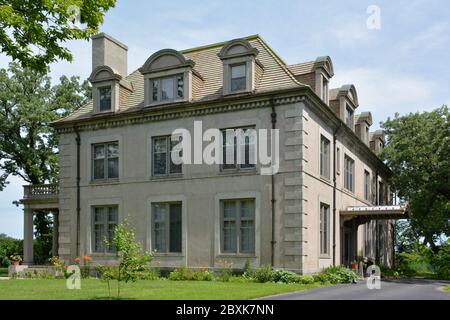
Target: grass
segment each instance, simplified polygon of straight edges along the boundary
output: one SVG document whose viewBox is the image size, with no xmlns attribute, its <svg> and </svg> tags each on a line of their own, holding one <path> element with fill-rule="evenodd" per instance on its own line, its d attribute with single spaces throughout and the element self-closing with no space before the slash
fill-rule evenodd
<svg viewBox="0 0 450 320">
<path fill-rule="evenodd" d="M 256 283 L 250 282 L 186 281 L 152 280 L 141 280 L 135 283 L 129 283 L 121 286 L 121 299 L 158 300 L 223 300 L 236 299 L 243 300 L 278 294 L 286 292 L 305 290 L 323 286 L 319 283 L 307 284 Z M 107 284 L 97 279 L 82 279 L 80 290 L 67 290 L 65 280 L 60 279 L 18 279 L 0 281 L 0 300 L 15 300 L 19 299 L 30 300 L 88 300 L 109 299 Z M 117 282 L 112 282 L 111 294 L 115 299 L 117 291 Z"/>
<path fill-rule="evenodd" d="M 447 286 L 443 289 L 446 291 L 450 292 L 450 286 Z"/>
</svg>

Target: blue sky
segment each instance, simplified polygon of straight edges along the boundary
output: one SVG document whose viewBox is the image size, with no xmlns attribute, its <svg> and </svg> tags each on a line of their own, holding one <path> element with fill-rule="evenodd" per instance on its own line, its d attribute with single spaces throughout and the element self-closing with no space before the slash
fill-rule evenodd
<svg viewBox="0 0 450 320">
<path fill-rule="evenodd" d="M 321 55 L 330 55 L 334 65 L 335 75 L 331 82 L 332 88 L 348 83 L 355 84 L 359 98 L 359 111 L 372 111 L 375 130 L 380 122 L 396 112 L 405 113 L 432 109 L 450 103 L 450 73 L 449 60 L 450 44 L 450 20 L 448 16 L 450 4 L 446 0 L 370 1 L 236 1 L 171 1 L 117 0 L 116 8 L 107 13 L 101 30 L 124 42 L 129 47 L 128 66 L 129 72 L 141 66 L 152 53 L 163 48 L 184 49 L 254 34 L 260 34 L 278 54 L 289 64 L 312 60 Z M 21 197 L 23 181 L 11 177 L 9 186 L 0 195 L 0 232 L 21 238 L 23 225 L 21 210 L 11 203 Z M 74 41 L 66 44 L 74 55 L 74 63 L 60 62 L 51 65 L 54 82 L 62 75 L 78 75 L 83 79 L 89 76 L 91 69 L 91 49 L 89 41 Z M 381 29 L 369 30 L 365 24 L 369 16 L 366 9 L 371 5 L 378 5 L 381 15 Z M 9 61 L 7 57 L 0 55 L 0 68 L 6 67 Z"/>
</svg>

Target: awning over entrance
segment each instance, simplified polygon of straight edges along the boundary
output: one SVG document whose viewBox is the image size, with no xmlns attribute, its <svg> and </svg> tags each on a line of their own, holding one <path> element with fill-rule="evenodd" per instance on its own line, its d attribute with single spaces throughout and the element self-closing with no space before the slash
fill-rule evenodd
<svg viewBox="0 0 450 320">
<path fill-rule="evenodd" d="M 409 205 L 392 205 L 390 206 L 353 206 L 349 207 L 345 210 L 340 210 L 340 215 L 347 219 L 356 218 L 366 221 L 385 219 L 405 219 L 409 218 Z"/>
</svg>

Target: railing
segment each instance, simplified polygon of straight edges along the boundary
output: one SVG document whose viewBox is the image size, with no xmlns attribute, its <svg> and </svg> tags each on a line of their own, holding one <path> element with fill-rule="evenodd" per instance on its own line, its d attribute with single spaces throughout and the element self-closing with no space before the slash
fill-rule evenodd
<svg viewBox="0 0 450 320">
<path fill-rule="evenodd" d="M 33 199 L 52 198 L 57 197 L 59 193 L 59 185 L 57 184 L 41 184 L 37 185 L 25 185 L 24 188 L 24 199 Z"/>
</svg>

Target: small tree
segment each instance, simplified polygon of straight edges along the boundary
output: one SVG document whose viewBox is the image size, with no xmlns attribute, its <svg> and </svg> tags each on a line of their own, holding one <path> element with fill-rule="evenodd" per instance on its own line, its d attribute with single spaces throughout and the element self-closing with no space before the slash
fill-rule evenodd
<svg viewBox="0 0 450 320">
<path fill-rule="evenodd" d="M 143 252 L 141 244 L 135 240 L 135 234 L 134 229 L 129 225 L 127 218 L 122 223 L 116 226 L 112 243 L 116 249 L 119 257 L 119 264 L 116 277 L 117 277 L 118 285 L 117 297 L 120 298 L 120 290 L 121 282 L 134 282 L 138 280 L 138 273 L 146 268 L 147 263 L 153 260 L 154 252 Z"/>
</svg>

